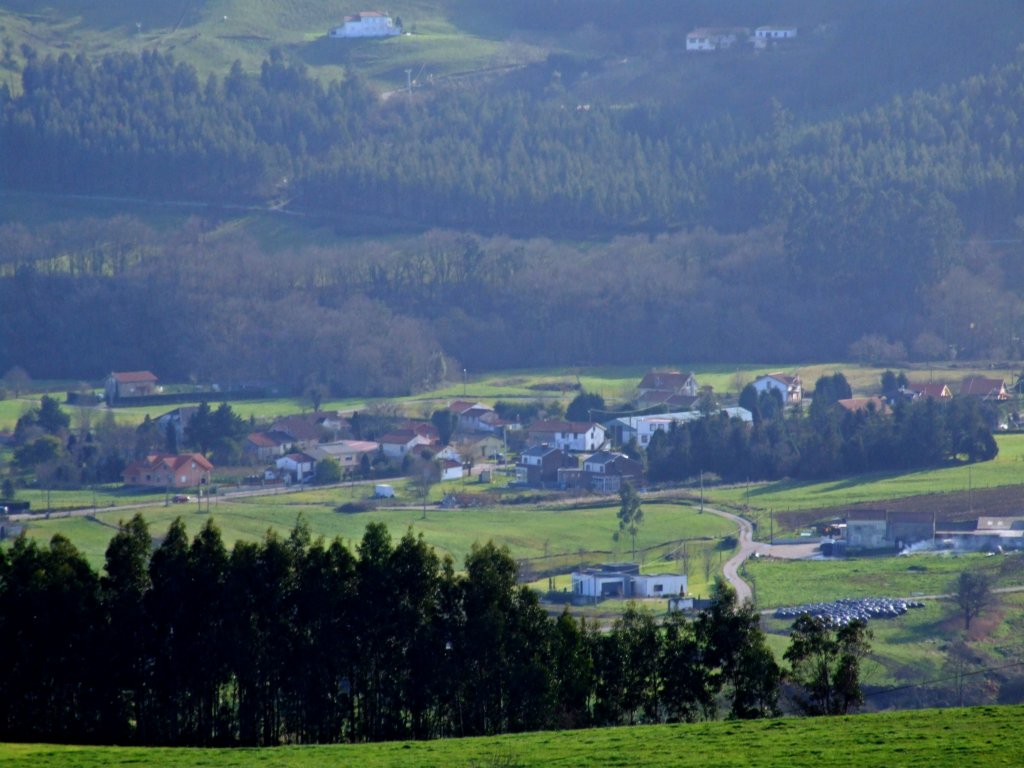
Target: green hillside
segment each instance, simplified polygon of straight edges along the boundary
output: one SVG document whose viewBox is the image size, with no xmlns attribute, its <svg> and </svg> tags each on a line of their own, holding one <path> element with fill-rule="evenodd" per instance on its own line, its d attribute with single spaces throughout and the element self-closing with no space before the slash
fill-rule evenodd
<svg viewBox="0 0 1024 768">
<path fill-rule="evenodd" d="M 202 765 L 211 768 L 231 768 L 257 765 L 269 768 L 316 768 L 353 764 L 366 768 L 430 766 L 496 768 L 543 766 L 630 766 L 634 768 L 741 766 L 748 768 L 847 768 L 852 765 L 903 768 L 931 766 L 1016 766 L 1024 762 L 1024 735 L 1019 727 L 1024 708 L 1009 706 L 891 713 L 847 717 L 653 726 L 538 733 L 488 738 L 343 746 L 236 750 L 153 749 L 6 744 L 0 746 L 0 762 L 11 768 L 107 768 L 143 764 L 155 768 L 180 768 Z"/>
<path fill-rule="evenodd" d="M 327 40 L 328 29 L 340 25 L 345 14 L 359 11 L 363 6 L 318 0 L 177 0 L 168 3 L 67 0 L 39 3 L 23 0 L 0 3 L 0 40 L 11 41 L 13 61 L 0 75 L 15 85 L 14 63 L 23 63 L 20 45 L 29 45 L 41 55 L 82 52 L 88 55 L 153 50 L 174 54 L 178 59 L 187 61 L 203 73 L 224 73 L 236 59 L 246 70 L 257 70 L 271 48 L 280 47 L 308 64 L 324 79 L 339 79 L 352 69 L 388 88 L 405 84 L 407 67 L 436 76 L 533 60 L 542 55 L 529 44 L 514 44 L 462 30 L 451 19 L 453 3 L 400 1 L 388 4 L 388 12 L 401 18 L 410 35 L 388 40 L 354 41 Z"/>
</svg>

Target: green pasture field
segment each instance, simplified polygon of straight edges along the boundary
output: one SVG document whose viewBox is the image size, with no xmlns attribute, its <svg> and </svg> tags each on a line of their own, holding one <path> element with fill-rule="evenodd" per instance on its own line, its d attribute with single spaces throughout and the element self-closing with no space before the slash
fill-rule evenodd
<svg viewBox="0 0 1024 768">
<path fill-rule="evenodd" d="M 948 688 L 950 683 L 945 680 L 942 668 L 947 658 L 946 650 L 947 642 L 957 634 L 955 628 L 961 627 L 953 605 L 949 601 L 927 600 L 922 608 L 916 608 L 897 618 L 872 620 L 867 623 L 872 634 L 870 652 L 863 662 L 861 669 L 861 682 L 867 691 L 876 691 L 866 705 L 871 709 L 886 708 L 887 698 L 886 689 L 928 684 Z M 789 637 L 792 621 L 767 617 L 761 625 L 766 631 L 769 645 L 779 663 L 785 665 L 784 655 L 789 646 Z"/>
<path fill-rule="evenodd" d="M 7 431 L 13 431 L 18 419 L 26 412 L 39 404 L 39 397 L 20 397 L 0 400 L 0 430 Z"/>
<path fill-rule="evenodd" d="M 151 535 L 160 540 L 174 519 L 182 517 L 191 536 L 196 534 L 209 515 L 218 526 L 228 547 L 238 540 L 253 541 L 261 539 L 269 529 L 287 536 L 301 513 L 313 535 L 331 540 L 337 537 L 355 547 L 369 522 L 385 522 L 396 539 L 411 529 L 415 535 L 421 533 L 440 555 L 450 555 L 460 567 L 473 544 L 492 540 L 499 545 L 507 545 L 514 558 L 550 558 L 560 564 L 630 559 L 631 547 L 628 535 L 612 540 L 617 529 L 616 506 L 583 509 L 565 508 L 493 508 L 444 510 L 428 507 L 425 521 L 421 508 L 412 507 L 348 514 L 334 512 L 336 506 L 352 499 L 349 489 L 227 500 L 213 497 L 210 514 L 193 504 L 145 507 L 139 510 L 149 524 Z M 735 533 L 734 525 L 714 515 L 702 514 L 688 507 L 665 504 L 643 504 L 645 518 L 637 539 L 638 555 L 652 560 L 665 554 L 667 543 L 685 539 L 718 539 Z M 128 519 L 136 511 L 124 509 L 98 513 L 88 518 L 57 518 L 34 520 L 25 524 L 25 534 L 46 543 L 56 532 L 66 535 L 96 568 L 102 566 L 106 547 L 119 521 Z M 680 561 L 661 561 L 647 570 L 678 572 Z M 695 556 L 689 568 L 694 575 L 702 566 Z M 357 497 L 365 497 L 366 487 L 356 487 Z M 534 562 L 535 567 L 542 567 L 543 560 Z"/>
<path fill-rule="evenodd" d="M 712 503 L 724 503 L 733 506 L 744 506 L 748 501 L 752 509 L 781 511 L 829 507 L 946 492 L 966 492 L 970 487 L 975 489 L 1024 484 L 1024 434 L 1003 434 L 995 437 L 1000 453 L 993 461 L 912 472 L 873 473 L 822 482 L 802 482 L 791 480 L 714 488 L 705 488 L 705 497 Z M 761 534 L 768 532 L 767 515 L 761 515 Z"/>
<path fill-rule="evenodd" d="M 199 3 L 122 3 L 111 0 L 64 0 L 47 4 L 25 0 L 7 0 L 0 9 L 0 24 L 4 35 L 13 42 L 16 60 L 20 66 L 20 43 L 29 43 L 40 55 L 84 52 L 95 55 L 156 50 L 171 54 L 196 66 L 202 77 L 211 72 L 223 75 L 237 59 L 247 71 L 257 70 L 272 48 L 280 48 L 307 65 L 323 79 L 340 79 L 352 68 L 386 88 L 405 87 L 405 68 L 415 68 L 414 75 L 425 80 L 428 75 L 435 77 L 536 60 L 546 55 L 546 49 L 506 41 L 509 30 L 465 29 L 462 16 L 445 4 L 423 0 L 394 0 L 386 11 L 401 18 L 409 35 L 377 40 L 330 40 L 326 31 L 342 23 L 344 15 L 359 9 L 323 0 L 209 0 Z M 16 73 L 0 69 L 0 82 L 6 81 L 16 92 L 21 88 Z"/>
<path fill-rule="evenodd" d="M 847 768 L 852 765 L 904 768 L 931 766 L 1016 766 L 1024 763 L 1024 731 L 1019 726 L 1024 713 L 1022 706 L 964 708 L 960 709 L 903 711 L 858 716 L 718 722 L 535 733 L 483 738 L 315 747 L 283 747 L 272 749 L 158 749 L 10 744 L 0 745 L 0 762 L 11 768 L 113 767 L 144 764 L 153 768 L 190 768 L 197 765 L 219 768 L 262 766 L 269 768 L 316 768 L 354 764 L 364 768 L 508 766 L 632 766 L 636 768 L 732 766 L 755 768 Z"/>
<path fill-rule="evenodd" d="M 893 557 L 870 557 L 835 560 L 782 560 L 767 558 L 747 560 L 743 577 L 754 585 L 755 599 L 759 608 L 771 608 L 840 599 L 875 596 L 886 597 L 908 597 L 949 593 L 951 584 L 962 571 L 979 570 L 997 577 L 997 586 L 1015 586 L 1021 584 L 1020 577 L 1007 579 L 1000 576 L 1000 568 L 1008 558 L 1022 558 L 1022 553 L 991 557 L 981 554 L 955 555 L 946 551 Z"/>
</svg>

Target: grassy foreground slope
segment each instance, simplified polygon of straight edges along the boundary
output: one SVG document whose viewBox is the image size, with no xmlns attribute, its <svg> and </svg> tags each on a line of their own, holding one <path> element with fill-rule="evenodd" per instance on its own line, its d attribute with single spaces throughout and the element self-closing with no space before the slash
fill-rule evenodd
<svg viewBox="0 0 1024 768">
<path fill-rule="evenodd" d="M 216 768 L 259 766 L 270 768 L 316 768 L 341 765 L 380 766 L 683 766 L 815 767 L 846 766 L 1016 766 L 1024 763 L 1024 733 L 1018 726 L 1024 714 L 1023 707 L 987 707 L 968 709 L 929 710 L 836 718 L 770 720 L 761 722 L 728 722 L 537 733 L 489 738 L 345 746 L 223 750 L 115 748 L 0 744 L 0 762 L 9 768 L 49 768 L 144 765 L 160 768 L 201 765 Z"/>
</svg>

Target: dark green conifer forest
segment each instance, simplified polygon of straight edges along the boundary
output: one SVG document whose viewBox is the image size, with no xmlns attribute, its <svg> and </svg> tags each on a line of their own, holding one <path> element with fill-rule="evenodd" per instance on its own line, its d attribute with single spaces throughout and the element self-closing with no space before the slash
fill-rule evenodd
<svg viewBox="0 0 1024 768">
<path fill-rule="evenodd" d="M 931 9 L 914 2 L 899 5 L 867 3 L 858 12 L 825 3 L 813 11 L 795 2 L 809 23 L 792 48 L 688 58 L 681 39 L 659 40 L 657 51 L 685 77 L 715 78 L 708 94 L 662 95 L 654 88 L 627 102 L 586 92 L 608 62 L 564 53 L 473 84 L 440 83 L 386 99 L 354 70 L 343 81 L 321 81 L 293 51 L 273 49 L 258 72 L 234 67 L 205 77 L 170 52 L 40 55 L 26 47 L 20 91 L 0 90 L 0 184 L 21 194 L 123 201 L 127 214 L 0 225 L 0 369 L 18 364 L 37 377 L 96 376 L 115 368 L 154 368 L 165 378 L 270 378 L 289 388 L 316 377 L 337 394 L 410 392 L 441 377 L 446 361 L 475 368 L 696 360 L 794 361 L 853 356 L 882 360 L 970 358 L 1011 359 L 1021 356 L 1021 237 L 1024 64 L 1013 45 L 1024 40 L 1020 10 L 1001 3 Z M 335 232 L 335 238 L 292 236 L 286 249 L 223 223 L 259 211 L 287 222 L 294 232 Z M 557 31 L 599 25 L 623 11 L 619 2 L 565 3 L 546 16 Z M 678 32 L 710 12 L 703 4 L 654 4 L 666 29 Z M 527 29 L 536 8 L 478 8 L 465 16 Z M 134 211 L 146 201 L 181 207 L 181 224 L 168 233 Z M 945 52 L 935 37 L 957 29 L 988 44 Z M 644 46 L 626 33 L 608 42 L 637 54 Z M 736 3 L 737 18 L 758 17 L 756 4 Z"/>
</svg>

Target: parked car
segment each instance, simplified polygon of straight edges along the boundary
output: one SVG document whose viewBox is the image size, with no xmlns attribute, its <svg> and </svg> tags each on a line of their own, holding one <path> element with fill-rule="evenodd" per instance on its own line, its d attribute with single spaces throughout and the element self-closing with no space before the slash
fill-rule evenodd
<svg viewBox="0 0 1024 768">
<path fill-rule="evenodd" d="M 190 496 L 182 494 L 177 494 L 172 497 L 171 502 L 177 504 L 182 504 L 191 502 L 193 500 Z"/>
</svg>

